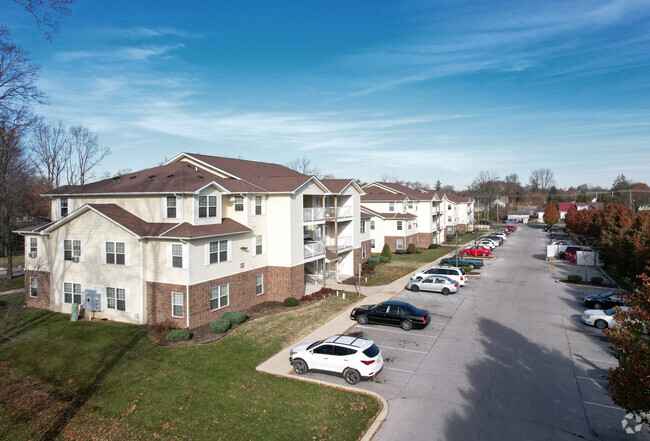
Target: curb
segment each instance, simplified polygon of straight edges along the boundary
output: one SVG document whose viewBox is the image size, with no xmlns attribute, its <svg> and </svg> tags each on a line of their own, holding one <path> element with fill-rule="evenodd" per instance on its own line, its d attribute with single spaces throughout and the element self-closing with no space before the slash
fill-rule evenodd
<svg viewBox="0 0 650 441">
<path fill-rule="evenodd" d="M 587 288 L 604 289 L 608 290 L 617 289 L 617 285 L 611 286 L 586 285 L 573 283 L 569 282 L 565 282 L 559 279 L 556 279 L 555 282 L 556 283 L 562 284 L 568 286 L 582 287 Z"/>
</svg>

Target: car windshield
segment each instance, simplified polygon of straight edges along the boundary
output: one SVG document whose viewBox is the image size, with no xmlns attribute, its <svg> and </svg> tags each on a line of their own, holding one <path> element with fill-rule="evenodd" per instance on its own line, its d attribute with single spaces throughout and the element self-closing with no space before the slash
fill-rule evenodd
<svg viewBox="0 0 650 441">
<path fill-rule="evenodd" d="M 605 311 L 604 311 L 606 315 L 610 316 L 614 316 L 616 313 L 615 309 L 614 308 L 610 308 L 612 309 L 609 309 Z"/>
<path fill-rule="evenodd" d="M 380 351 L 378 347 L 374 344 L 371 345 L 373 346 L 371 346 L 365 350 L 363 352 L 365 356 L 372 358 L 376 357 L 379 353 Z"/>
<path fill-rule="evenodd" d="M 464 275 L 466 274 L 463 268 L 459 268 L 460 272 Z"/>
<path fill-rule="evenodd" d="M 605 293 L 600 295 L 599 298 L 604 299 L 604 298 L 608 298 L 616 293 L 614 292 L 607 292 Z"/>
<path fill-rule="evenodd" d="M 309 350 L 322 343 L 325 340 L 321 340 L 317 341 L 313 343 L 307 347 L 307 350 Z"/>
</svg>

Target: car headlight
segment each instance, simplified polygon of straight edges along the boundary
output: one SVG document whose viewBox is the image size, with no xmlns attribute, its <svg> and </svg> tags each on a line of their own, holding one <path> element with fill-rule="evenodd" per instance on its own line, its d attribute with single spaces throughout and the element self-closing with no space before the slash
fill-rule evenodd
<svg viewBox="0 0 650 441">
<path fill-rule="evenodd" d="M 292 356 L 298 353 L 296 352 L 298 351 L 293 350 L 290 351 L 290 356 Z"/>
</svg>

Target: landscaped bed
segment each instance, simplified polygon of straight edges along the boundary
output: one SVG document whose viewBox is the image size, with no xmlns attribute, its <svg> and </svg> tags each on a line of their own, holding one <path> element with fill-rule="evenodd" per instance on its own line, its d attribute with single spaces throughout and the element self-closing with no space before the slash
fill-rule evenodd
<svg viewBox="0 0 650 441">
<path fill-rule="evenodd" d="M 255 367 L 300 336 L 307 334 L 357 301 L 356 297 L 344 299 L 334 296 L 301 308 L 287 308 L 281 313 L 262 316 L 239 325 L 224 338 L 213 344 L 165 348 L 155 345 L 148 339 L 146 328 L 111 322 L 70 322 L 68 316 L 47 312 L 25 312 L 39 315 L 27 330 L 0 344 L 0 438 L 5 439 L 187 439 L 310 439 L 357 440 L 380 409 L 374 398 L 300 381 L 258 373 Z"/>
</svg>

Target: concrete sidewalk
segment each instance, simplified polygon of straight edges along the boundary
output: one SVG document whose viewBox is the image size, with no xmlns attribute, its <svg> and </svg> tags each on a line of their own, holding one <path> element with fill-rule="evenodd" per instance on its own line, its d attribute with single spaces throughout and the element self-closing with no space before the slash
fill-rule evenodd
<svg viewBox="0 0 650 441">
<path fill-rule="evenodd" d="M 265 373 L 313 382 L 320 384 L 341 388 L 341 385 L 301 377 L 294 375 L 293 370 L 288 360 L 290 351 L 296 344 L 303 341 L 320 340 L 336 334 L 343 334 L 356 325 L 356 321 L 350 319 L 351 310 L 360 304 L 374 304 L 389 300 L 395 295 L 402 292 L 412 273 L 408 274 L 387 285 L 370 287 L 366 286 L 360 287 L 360 291 L 366 298 L 356 303 L 308 335 L 300 337 L 275 355 L 258 366 L 256 370 Z M 368 441 L 372 438 L 383 422 L 388 412 L 388 404 L 384 397 L 373 392 L 354 387 L 343 386 L 348 390 L 373 396 L 382 402 L 382 409 L 362 438 L 361 441 Z M 357 286 L 334 283 L 327 286 L 335 290 L 357 292 Z M 441 259 L 455 253 L 453 251 L 436 260 L 425 264 L 418 268 L 415 272 L 421 271 L 432 266 Z"/>
</svg>

